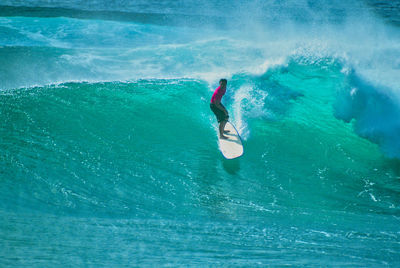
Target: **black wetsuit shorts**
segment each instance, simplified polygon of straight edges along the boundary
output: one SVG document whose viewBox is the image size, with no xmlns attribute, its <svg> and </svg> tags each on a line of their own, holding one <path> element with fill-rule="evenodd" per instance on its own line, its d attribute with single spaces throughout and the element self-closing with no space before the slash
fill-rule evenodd
<svg viewBox="0 0 400 268">
<path fill-rule="evenodd" d="M 218 108 L 214 103 L 210 103 L 210 107 L 214 114 L 216 115 L 218 122 L 219 123 L 223 121 L 227 121 L 229 117 L 229 116 L 226 115 L 224 111 Z M 220 105 L 225 108 L 222 104 L 221 102 Z"/>
</svg>

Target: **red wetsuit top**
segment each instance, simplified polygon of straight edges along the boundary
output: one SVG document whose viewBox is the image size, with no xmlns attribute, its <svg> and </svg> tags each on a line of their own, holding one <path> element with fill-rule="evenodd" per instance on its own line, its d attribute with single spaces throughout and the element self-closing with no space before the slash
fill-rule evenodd
<svg viewBox="0 0 400 268">
<path fill-rule="evenodd" d="M 223 89 L 222 90 L 220 86 L 217 88 L 216 88 L 215 92 L 213 94 L 211 99 L 211 103 L 215 103 L 218 100 L 220 102 L 222 98 L 226 91 L 226 87 Z"/>
</svg>

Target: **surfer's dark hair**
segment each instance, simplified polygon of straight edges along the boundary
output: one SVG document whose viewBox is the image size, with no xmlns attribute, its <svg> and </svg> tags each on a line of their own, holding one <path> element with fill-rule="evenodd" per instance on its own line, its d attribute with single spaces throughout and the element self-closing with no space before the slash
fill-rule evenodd
<svg viewBox="0 0 400 268">
<path fill-rule="evenodd" d="M 219 83 L 224 82 L 226 85 L 227 83 L 227 79 L 220 79 Z"/>
</svg>

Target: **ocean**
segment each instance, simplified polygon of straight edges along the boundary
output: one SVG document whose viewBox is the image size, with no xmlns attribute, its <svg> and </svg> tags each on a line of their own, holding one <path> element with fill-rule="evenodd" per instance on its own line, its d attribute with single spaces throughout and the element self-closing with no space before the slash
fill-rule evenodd
<svg viewBox="0 0 400 268">
<path fill-rule="evenodd" d="M 64 0 L 1 0 L 0 5 L 0 267 L 110 267 L 207 266 L 274 267 L 278 266 L 333 267 L 400 267 L 400 2 L 387 0 L 341 1 L 337 0 L 235 1 L 152 0 L 148 1 Z M 218 149 L 217 122 L 209 107 L 210 98 L 220 78 L 228 79 L 227 92 L 222 100 L 242 138 L 245 155 L 235 160 L 225 160 Z"/>
</svg>

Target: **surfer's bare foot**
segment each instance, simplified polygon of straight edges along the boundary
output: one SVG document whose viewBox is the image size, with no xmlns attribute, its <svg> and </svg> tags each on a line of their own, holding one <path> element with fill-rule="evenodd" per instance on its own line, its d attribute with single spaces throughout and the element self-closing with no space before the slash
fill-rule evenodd
<svg viewBox="0 0 400 268">
<path fill-rule="evenodd" d="M 223 135 L 220 135 L 220 139 L 228 139 L 228 137 Z"/>
</svg>

